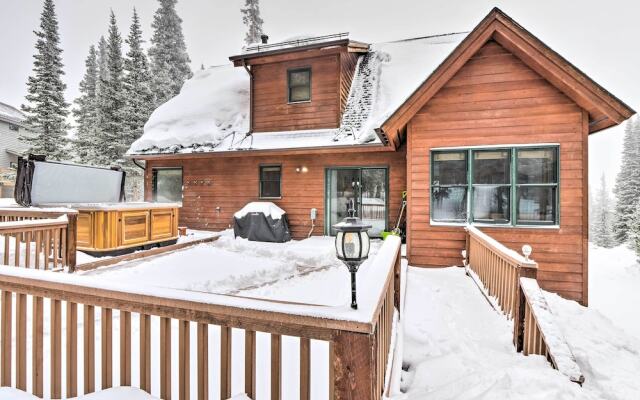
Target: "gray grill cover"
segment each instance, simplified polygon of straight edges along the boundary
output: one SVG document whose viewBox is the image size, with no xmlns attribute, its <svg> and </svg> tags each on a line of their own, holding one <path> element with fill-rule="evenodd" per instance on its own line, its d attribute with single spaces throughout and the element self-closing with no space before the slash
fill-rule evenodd
<svg viewBox="0 0 640 400">
<path fill-rule="evenodd" d="M 284 213 L 280 219 L 274 219 L 269 215 L 259 212 L 249 212 L 241 218 L 234 217 L 234 233 L 236 237 L 240 236 L 251 241 L 268 242 L 286 242 L 291 240 L 287 217 Z"/>
</svg>

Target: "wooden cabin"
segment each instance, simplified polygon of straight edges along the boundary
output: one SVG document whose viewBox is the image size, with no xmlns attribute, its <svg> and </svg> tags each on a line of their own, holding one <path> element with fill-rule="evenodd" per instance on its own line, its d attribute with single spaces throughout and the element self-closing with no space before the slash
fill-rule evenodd
<svg viewBox="0 0 640 400">
<path fill-rule="evenodd" d="M 331 226 L 346 216 L 346 203 L 355 199 L 359 216 L 371 223 L 373 236 L 395 225 L 403 194 L 407 190 L 407 256 L 411 265 L 429 267 L 460 265 L 465 242 L 464 225 L 473 223 L 515 251 L 530 243 L 539 266 L 538 279 L 542 287 L 586 304 L 588 300 L 588 203 L 588 135 L 619 124 L 635 112 L 498 9 L 494 9 L 470 32 L 409 39 L 387 43 L 367 44 L 337 35 L 254 45 L 231 57 L 232 65 L 199 71 L 178 96 L 154 112 L 142 136 L 129 150 L 130 157 L 146 161 L 145 192 L 146 200 L 182 201 L 180 224 L 199 229 L 223 230 L 231 225 L 233 213 L 250 201 L 271 200 L 287 212 L 294 238 L 331 233 Z"/>
</svg>

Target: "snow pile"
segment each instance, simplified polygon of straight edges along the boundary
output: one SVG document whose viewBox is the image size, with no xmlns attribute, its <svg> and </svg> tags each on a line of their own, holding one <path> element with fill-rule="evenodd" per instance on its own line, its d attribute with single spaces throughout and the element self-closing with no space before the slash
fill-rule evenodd
<svg viewBox="0 0 640 400">
<path fill-rule="evenodd" d="M 19 123 L 25 121 L 26 117 L 23 113 L 14 107 L 4 103 L 0 102 L 0 119 L 7 120 L 13 122 Z"/>
<path fill-rule="evenodd" d="M 239 219 L 245 216 L 250 213 L 261 213 L 267 216 L 271 216 L 272 219 L 276 220 L 281 219 L 286 212 L 272 202 L 251 202 L 246 204 L 243 208 L 234 214 L 234 217 Z"/>
<path fill-rule="evenodd" d="M 157 398 L 137 388 L 127 387 L 116 387 L 69 399 L 71 400 L 112 400 L 116 399 L 133 400 L 153 400 Z M 0 390 L 0 400 L 39 400 L 39 398 L 35 396 L 13 388 L 3 387 Z M 243 399 L 240 396 L 239 399 Z"/>
<path fill-rule="evenodd" d="M 144 128 L 144 134 L 132 144 L 129 153 L 133 153 L 170 148 L 175 151 L 181 148 L 199 146 L 207 146 L 214 148 L 227 136 L 236 133 L 244 134 L 248 131 L 249 101 L 249 81 L 247 73 L 243 68 L 237 68 L 229 65 L 212 67 L 205 70 L 196 72 L 192 78 L 185 82 L 179 94 L 154 111 Z"/>
<path fill-rule="evenodd" d="M 535 279 L 527 278 L 520 278 L 520 284 L 530 305 L 550 354 L 558 370 L 574 382 L 583 382 L 584 378 L 566 341 L 556 322 L 556 319 L 550 309 L 545 299 L 544 295 Z"/>
<path fill-rule="evenodd" d="M 600 397 L 583 389 L 558 371 L 551 368 L 543 356 L 525 356 L 515 351 L 512 342 L 512 325 L 503 316 L 492 309 L 462 268 L 426 269 L 409 267 L 407 281 L 407 301 L 403 321 L 404 333 L 404 363 L 406 370 L 403 375 L 402 389 L 405 394 L 395 397 L 402 400 L 425 399 L 540 399 L 596 399 Z"/>
</svg>

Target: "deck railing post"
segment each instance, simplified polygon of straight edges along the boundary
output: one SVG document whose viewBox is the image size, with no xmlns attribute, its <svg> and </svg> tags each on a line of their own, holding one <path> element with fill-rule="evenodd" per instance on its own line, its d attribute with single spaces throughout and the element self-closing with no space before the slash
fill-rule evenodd
<svg viewBox="0 0 640 400">
<path fill-rule="evenodd" d="M 332 340 L 333 355 L 332 359 L 333 363 L 332 367 L 334 382 L 333 400 L 380 400 L 380 392 L 376 395 L 375 391 L 377 379 L 376 358 L 378 353 L 376 341 L 374 335 L 341 331 L 337 331 Z"/>
<path fill-rule="evenodd" d="M 516 300 L 514 315 L 514 344 L 517 352 L 522 352 L 524 344 L 525 305 L 526 299 L 524 294 L 520 285 L 520 278 L 523 277 L 537 279 L 537 264 L 531 260 L 530 262 L 519 265 L 517 269 L 516 278 Z"/>
<path fill-rule="evenodd" d="M 77 219 L 78 215 L 74 213 L 67 214 L 68 221 L 68 225 L 66 231 L 66 252 L 65 259 L 67 260 L 69 272 L 74 272 L 76 265 L 76 256 L 77 234 Z"/>
<path fill-rule="evenodd" d="M 393 289 L 394 287 L 394 304 L 395 308 L 399 311 L 401 310 L 401 271 L 402 255 L 400 249 L 397 254 L 394 266 Z"/>
</svg>

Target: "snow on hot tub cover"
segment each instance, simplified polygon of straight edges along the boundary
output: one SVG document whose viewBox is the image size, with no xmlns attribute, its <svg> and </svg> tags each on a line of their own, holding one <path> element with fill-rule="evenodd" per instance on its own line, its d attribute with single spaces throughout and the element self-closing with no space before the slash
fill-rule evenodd
<svg viewBox="0 0 640 400">
<path fill-rule="evenodd" d="M 382 144 L 374 132 L 436 69 L 465 37 L 468 33 L 454 33 L 381 43 L 371 45 L 369 53 L 359 59 L 340 127 L 333 129 L 262 133 L 245 137 L 249 129 L 249 77 L 245 69 L 229 65 L 212 67 L 195 73 L 193 77 L 184 84 L 179 94 L 155 110 L 144 127 L 144 134 L 132 144 L 127 154 L 151 154 L 306 148 L 346 146 L 366 144 Z"/>
</svg>

